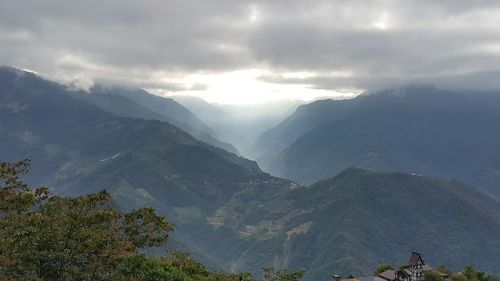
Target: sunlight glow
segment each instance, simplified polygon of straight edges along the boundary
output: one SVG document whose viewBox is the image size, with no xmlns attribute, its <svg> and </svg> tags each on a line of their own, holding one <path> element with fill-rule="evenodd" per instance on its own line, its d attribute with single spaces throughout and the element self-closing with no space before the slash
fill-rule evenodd
<svg viewBox="0 0 500 281">
<path fill-rule="evenodd" d="M 249 18 L 250 22 L 255 22 L 257 21 L 259 17 L 259 12 L 258 7 L 257 5 L 253 5 L 250 7 Z"/>
<path fill-rule="evenodd" d="M 309 101 L 323 97 L 341 98 L 352 97 L 359 93 L 355 91 L 349 92 L 340 92 L 332 90 L 318 89 L 313 88 L 305 84 L 287 84 L 273 83 L 259 80 L 260 76 L 273 74 L 269 71 L 260 69 L 245 69 L 234 71 L 214 74 L 210 73 L 205 73 L 191 74 L 171 82 L 187 85 L 203 84 L 207 86 L 207 89 L 175 92 L 159 89 L 146 89 L 159 95 L 169 96 L 176 95 L 189 95 L 201 97 L 209 102 L 224 104 L 259 104 L 273 101 L 286 100 L 300 100 Z M 305 78 L 313 76 L 315 73 L 301 72 L 285 74 L 290 78 Z M 169 80 L 165 77 L 164 81 Z"/>
<path fill-rule="evenodd" d="M 382 13 L 376 21 L 372 23 L 373 27 L 374 27 L 380 30 L 384 30 L 384 31 L 388 29 L 389 25 L 388 20 L 388 14 L 384 12 L 385 13 Z"/>
</svg>

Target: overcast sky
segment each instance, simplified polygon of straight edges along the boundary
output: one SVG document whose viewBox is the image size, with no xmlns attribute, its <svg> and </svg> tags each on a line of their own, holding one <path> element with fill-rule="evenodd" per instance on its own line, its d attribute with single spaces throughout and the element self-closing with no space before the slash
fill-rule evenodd
<svg viewBox="0 0 500 281">
<path fill-rule="evenodd" d="M 0 63 L 34 71 L 46 77 L 86 88 L 99 81 L 135 85 L 163 95 L 183 94 L 197 95 L 214 102 L 227 103 L 251 103 L 280 99 L 311 99 L 321 96 L 347 96 L 364 91 L 398 86 L 410 83 L 431 83 L 441 87 L 465 89 L 485 89 L 500 88 L 500 1 L 462 0 L 437 1 L 433 0 L 406 1 L 402 0 L 387 1 L 379 0 L 312 1 L 296 0 L 257 1 L 235 0 L 214 1 L 122 0 L 109 1 L 103 0 L 0 0 Z"/>
</svg>

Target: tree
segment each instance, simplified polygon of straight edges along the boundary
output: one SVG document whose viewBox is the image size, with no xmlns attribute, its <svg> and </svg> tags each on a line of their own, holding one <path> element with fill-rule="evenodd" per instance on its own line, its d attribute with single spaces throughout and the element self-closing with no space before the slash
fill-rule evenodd
<svg viewBox="0 0 500 281">
<path fill-rule="evenodd" d="M 111 207 L 112 199 L 111 195 L 104 191 L 77 197 L 65 197 L 49 194 L 48 189 L 43 187 L 32 190 L 19 178 L 28 172 L 29 160 L 25 160 L 15 163 L 0 163 L 0 281 L 95 281 L 214 281 L 256 281 L 250 273 L 229 274 L 212 272 L 185 253 L 173 252 L 172 256 L 152 259 L 139 252 L 140 248 L 163 246 L 167 241 L 169 232 L 173 231 L 173 226 L 163 217 L 156 215 L 152 208 L 144 208 L 125 213 Z M 276 270 L 272 268 L 263 268 L 265 281 L 301 281 L 305 271 Z"/>
<path fill-rule="evenodd" d="M 466 266 L 463 271 L 464 276 L 466 277 L 468 281 L 480 281 L 478 274 L 474 269 L 473 267 L 469 265 L 470 266 Z"/>
<path fill-rule="evenodd" d="M 73 198 L 49 195 L 47 188 L 38 188 L 33 191 L 18 177 L 26 173 L 30 162 L 25 160 L 17 163 L 0 163 L 0 276 L 7 280 L 123 280 L 133 273 L 120 270 L 120 263 L 127 259 L 143 257 L 137 250 L 144 247 L 156 247 L 166 243 L 169 232 L 173 230 L 173 225 L 167 222 L 164 217 L 156 215 L 151 207 L 124 213 L 110 207 L 111 195 L 105 191 Z"/>
<path fill-rule="evenodd" d="M 374 276 L 378 276 L 381 273 L 387 270 L 392 270 L 394 269 L 392 265 L 388 264 L 381 264 L 383 265 L 379 265 L 375 270 L 373 274 Z"/>
<path fill-rule="evenodd" d="M 264 274 L 264 280 L 267 281 L 298 281 L 302 280 L 303 277 L 305 272 L 303 270 L 295 271 L 289 271 L 286 269 L 281 270 L 277 270 L 271 267 L 263 267 L 262 270 Z"/>
<path fill-rule="evenodd" d="M 122 264 L 121 270 L 131 273 L 135 273 L 136 279 L 133 280 L 152 281 L 256 281 L 250 273 L 236 273 L 232 274 L 220 273 L 214 273 L 210 271 L 204 266 L 185 253 L 175 252 L 169 257 L 164 257 L 156 259 L 152 259 L 143 257 L 137 257 L 127 258 Z"/>
<path fill-rule="evenodd" d="M 468 281 L 466 276 L 462 273 L 457 273 L 452 275 L 451 274 L 450 279 L 452 281 Z"/>
<path fill-rule="evenodd" d="M 500 279 L 499 277 L 493 275 L 489 275 L 484 272 L 476 271 L 471 265 L 465 267 L 462 273 L 467 279 L 467 281 L 499 281 Z"/>
<path fill-rule="evenodd" d="M 445 280 L 441 275 L 439 272 L 433 271 L 427 271 L 429 272 L 424 272 L 424 280 L 427 281 L 445 281 Z"/>
<path fill-rule="evenodd" d="M 0 215 L 5 216 L 11 212 L 16 212 L 25 211 L 32 207 L 33 204 L 47 198 L 48 192 L 47 188 L 38 188 L 34 191 L 30 191 L 27 185 L 18 177 L 27 174 L 30 161 L 27 159 L 14 163 L 0 162 Z"/>
<path fill-rule="evenodd" d="M 452 270 L 451 270 L 447 267 L 444 265 L 440 265 L 435 269 L 438 271 L 449 275 L 450 277 L 453 273 Z"/>
</svg>

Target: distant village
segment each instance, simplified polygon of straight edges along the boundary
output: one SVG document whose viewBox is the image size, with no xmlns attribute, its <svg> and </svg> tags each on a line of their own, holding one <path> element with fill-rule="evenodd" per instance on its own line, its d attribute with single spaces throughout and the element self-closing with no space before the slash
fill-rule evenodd
<svg viewBox="0 0 500 281">
<path fill-rule="evenodd" d="M 402 266 L 399 270 L 389 269 L 379 273 L 375 276 L 371 276 L 351 278 L 346 279 L 336 274 L 332 275 L 333 281 L 424 281 L 424 273 L 429 272 L 433 272 L 437 274 L 441 277 L 446 281 L 449 281 L 449 277 L 448 274 L 436 270 L 426 263 L 425 262 L 419 253 L 412 252 L 409 260 L 406 265 Z"/>
</svg>

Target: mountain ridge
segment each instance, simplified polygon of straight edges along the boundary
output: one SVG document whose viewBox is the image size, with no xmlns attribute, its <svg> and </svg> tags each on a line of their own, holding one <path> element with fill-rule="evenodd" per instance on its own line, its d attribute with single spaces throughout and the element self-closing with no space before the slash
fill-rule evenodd
<svg viewBox="0 0 500 281">
<path fill-rule="evenodd" d="M 80 98 L 88 101 L 111 113 L 122 116 L 137 118 L 157 120 L 169 123 L 178 127 L 194 136 L 196 138 L 211 145 L 222 148 L 232 153 L 239 154 L 236 148 L 231 144 L 221 141 L 215 137 L 215 133 L 213 129 L 200 120 L 197 116 L 182 105 L 170 98 L 157 96 L 150 93 L 142 89 L 130 88 L 115 86 L 96 85 L 90 89 L 90 95 L 81 95 Z"/>
<path fill-rule="evenodd" d="M 499 254 L 500 204 L 476 190 L 456 181 L 443 180 L 438 178 L 391 172 L 384 173 L 349 167 L 335 177 L 304 187 L 293 190 L 283 196 L 280 205 L 289 207 L 273 208 L 275 201 L 261 202 L 264 208 L 271 208 L 267 218 L 254 220 L 255 216 L 250 213 L 248 219 L 243 219 L 250 229 L 258 229 L 246 239 L 252 243 L 236 258 L 237 270 L 250 270 L 252 264 L 256 267 L 271 263 L 279 267 L 306 268 L 306 280 L 327 280 L 331 273 L 362 275 L 370 274 L 378 264 L 396 263 L 405 258 L 407 253 L 416 250 L 423 252 L 431 264 L 436 266 L 444 262 L 457 269 L 469 263 L 492 272 L 498 271 L 495 260 Z M 266 220 L 270 220 L 269 228 L 264 227 Z"/>
<path fill-rule="evenodd" d="M 293 122 L 300 128 L 302 124 L 309 124 L 306 132 L 296 138 L 291 144 L 274 155 L 270 154 L 257 160 L 263 169 L 273 174 L 307 184 L 333 176 L 349 166 L 353 166 L 381 171 L 398 171 L 459 179 L 475 186 L 491 196 L 498 198 L 500 190 L 497 188 L 500 178 L 497 174 L 500 169 L 500 150 L 496 145 L 500 140 L 500 132 L 495 124 L 500 118 L 500 102 L 496 99 L 483 96 L 477 99 L 461 94 L 447 92 L 427 87 L 414 87 L 397 91 L 383 91 L 378 94 L 361 96 L 350 101 L 328 101 L 318 102 L 302 109 L 312 111 L 310 115 L 321 116 L 319 120 L 298 115 L 292 116 L 274 130 L 273 142 L 278 142 L 290 132 L 296 132 Z M 339 112 L 334 109 L 344 104 L 346 106 Z M 267 139 L 268 134 L 263 137 L 262 141 Z"/>
<path fill-rule="evenodd" d="M 445 262 L 456 268 L 469 263 L 494 273 L 497 269 L 495 262 L 500 256 L 500 204 L 458 182 L 401 173 L 382 173 L 350 168 L 335 177 L 305 188 L 289 180 L 274 177 L 264 172 L 253 162 L 202 142 L 175 126 L 159 121 L 113 115 L 97 106 L 77 98 L 63 86 L 31 74 L 0 70 L 0 155 L 7 161 L 30 157 L 33 161 L 28 181 L 55 187 L 54 191 L 69 195 L 83 194 L 104 188 L 113 194 L 116 204 L 125 210 L 146 206 L 154 207 L 177 226 L 173 238 L 225 270 L 258 272 L 262 266 L 272 265 L 278 268 L 303 268 L 307 270 L 306 281 L 328 279 L 331 272 L 367 274 L 378 264 L 399 262 L 411 250 L 418 249 L 435 264 Z"/>
</svg>

